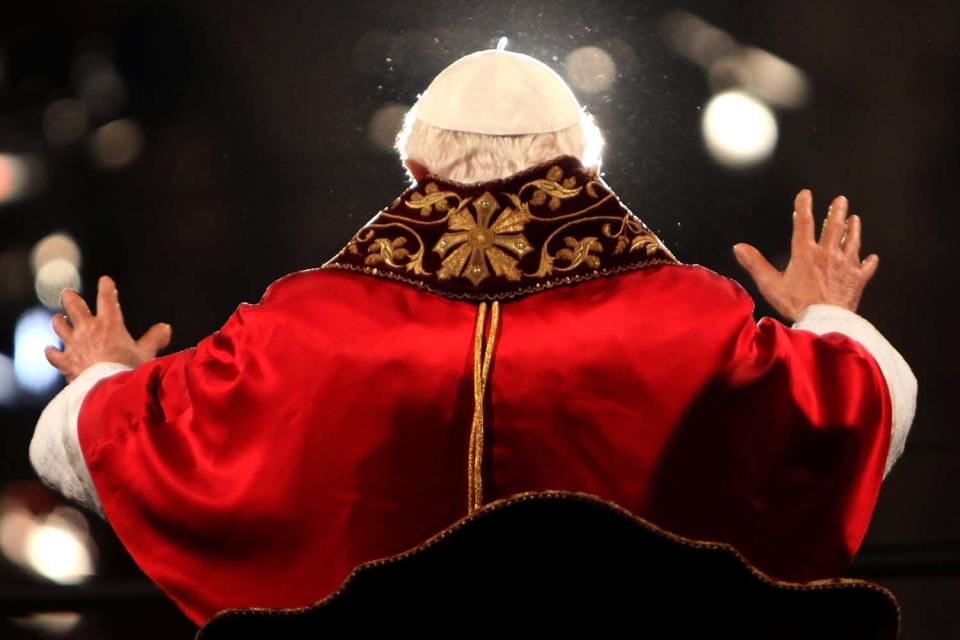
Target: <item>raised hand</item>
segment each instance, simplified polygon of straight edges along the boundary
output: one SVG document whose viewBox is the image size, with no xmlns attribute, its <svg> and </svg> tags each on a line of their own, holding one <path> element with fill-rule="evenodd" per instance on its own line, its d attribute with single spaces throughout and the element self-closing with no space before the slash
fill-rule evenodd
<svg viewBox="0 0 960 640">
<path fill-rule="evenodd" d="M 756 283 L 762 296 L 788 321 L 793 322 L 808 305 L 820 303 L 832 304 L 856 311 L 865 285 L 875 274 L 879 261 L 878 255 L 872 254 L 862 261 L 859 257 L 861 238 L 861 219 L 854 214 L 847 217 L 848 201 L 843 195 L 833 200 L 824 223 L 819 243 L 815 237 L 815 224 L 812 209 L 813 194 L 809 189 L 803 189 L 796 195 L 790 261 L 785 270 L 781 272 L 768 262 L 758 249 L 746 243 L 738 243 L 732 248 L 739 263 L 751 276 Z"/>
<path fill-rule="evenodd" d="M 54 330 L 65 346 L 62 351 L 53 346 L 45 347 L 45 354 L 49 362 L 64 374 L 67 382 L 71 382 L 84 370 L 95 363 L 104 361 L 121 363 L 134 367 L 156 356 L 158 352 L 169 345 L 172 332 L 170 325 L 162 323 L 155 324 L 138 340 L 134 340 L 125 326 L 114 281 L 108 276 L 102 276 L 98 281 L 97 314 L 93 314 L 82 297 L 72 289 L 64 290 L 60 299 L 67 314 L 56 314 L 52 322 Z"/>
</svg>

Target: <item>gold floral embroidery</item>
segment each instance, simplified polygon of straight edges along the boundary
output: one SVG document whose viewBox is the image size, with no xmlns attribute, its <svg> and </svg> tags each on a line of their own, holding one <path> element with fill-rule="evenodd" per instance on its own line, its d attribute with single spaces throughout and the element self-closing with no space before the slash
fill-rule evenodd
<svg viewBox="0 0 960 640">
<path fill-rule="evenodd" d="M 395 238 L 397 239 L 380 238 L 373 241 L 368 248 L 369 255 L 365 258 L 365 263 L 369 265 L 374 265 L 384 263 L 395 267 L 400 265 L 395 261 L 410 257 L 409 251 L 403 248 L 406 243 L 406 238 L 402 237 Z"/>
<path fill-rule="evenodd" d="M 659 251 L 663 251 L 672 257 L 672 255 L 653 232 L 646 228 L 643 224 L 627 215 L 623 219 L 618 233 L 611 233 L 611 226 L 608 222 L 602 228 L 603 234 L 610 238 L 617 238 L 617 243 L 612 252 L 615 256 L 621 253 L 629 246 L 629 252 L 641 249 L 648 255 L 652 255 Z"/>
<path fill-rule="evenodd" d="M 385 265 L 391 267 L 400 268 L 418 275 L 430 275 L 422 267 L 424 248 L 422 240 L 419 235 L 409 227 L 400 223 L 387 223 L 383 224 L 372 224 L 366 230 L 366 234 L 362 231 L 355 236 L 348 244 L 345 251 L 351 254 L 359 255 L 358 243 L 370 242 L 367 248 L 368 255 L 364 258 L 364 265 L 371 266 Z M 406 248 L 407 238 L 401 235 L 396 238 L 376 237 L 376 229 L 384 227 L 399 227 L 407 232 L 419 242 L 419 248 L 413 254 Z"/>
<path fill-rule="evenodd" d="M 411 194 L 410 199 L 406 204 L 408 207 L 420 210 L 420 215 L 424 217 L 428 217 L 432 214 L 434 209 L 441 212 L 449 210 L 451 206 L 447 199 L 449 198 L 459 200 L 459 196 L 455 193 L 450 191 L 440 191 L 436 183 L 430 182 L 425 186 L 424 190 L 426 195 L 423 195 L 418 192 Z"/>
<path fill-rule="evenodd" d="M 538 206 L 546 203 L 553 212 L 560 208 L 562 201 L 574 197 L 580 193 L 581 189 L 576 187 L 577 181 L 576 176 L 563 177 L 563 170 L 558 166 L 553 166 L 548 170 L 545 179 L 539 179 L 528 182 L 520 188 L 520 194 L 528 187 L 537 187 L 529 201 L 531 205 Z"/>
<path fill-rule="evenodd" d="M 586 172 L 575 158 L 564 156 L 552 164 L 520 172 L 515 178 L 478 185 L 459 185 L 438 177 L 402 196 L 357 233 L 326 267 L 350 268 L 403 281 L 459 298 L 492 300 L 643 266 L 678 262 L 652 231 L 620 203 L 616 196 L 601 180 Z"/>
<path fill-rule="evenodd" d="M 565 269 L 572 269 L 583 263 L 590 267 L 595 269 L 600 267 L 600 260 L 598 256 L 593 254 L 593 252 L 600 252 L 604 249 L 595 237 L 587 237 L 579 241 L 570 235 L 563 238 L 567 248 L 558 251 L 555 258 L 570 262 Z"/>
</svg>

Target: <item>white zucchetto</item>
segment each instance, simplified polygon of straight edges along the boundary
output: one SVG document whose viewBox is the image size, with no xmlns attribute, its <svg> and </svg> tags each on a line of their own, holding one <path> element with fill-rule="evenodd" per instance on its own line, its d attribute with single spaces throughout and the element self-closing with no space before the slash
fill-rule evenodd
<svg viewBox="0 0 960 640">
<path fill-rule="evenodd" d="M 527 55 L 496 49 L 474 52 L 459 59 L 439 73 L 419 99 L 415 106 L 416 119 L 438 128 L 491 135 L 516 135 L 554 132 L 577 124 L 582 116 L 581 108 L 572 91 L 558 74 L 545 64 Z"/>
</svg>

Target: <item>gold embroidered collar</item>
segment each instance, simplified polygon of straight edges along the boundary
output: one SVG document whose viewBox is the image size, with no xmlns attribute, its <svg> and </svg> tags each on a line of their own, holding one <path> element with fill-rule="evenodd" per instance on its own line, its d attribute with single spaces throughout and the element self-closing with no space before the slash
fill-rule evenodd
<svg viewBox="0 0 960 640">
<path fill-rule="evenodd" d="M 576 157 L 560 156 L 500 180 L 466 185 L 430 174 L 409 189 L 362 227 L 339 253 L 322 267 L 347 269 L 396 280 L 456 299 L 493 300 L 509 298 L 648 266 L 679 262 L 645 224 L 625 207 L 601 178 L 587 172 Z"/>
</svg>

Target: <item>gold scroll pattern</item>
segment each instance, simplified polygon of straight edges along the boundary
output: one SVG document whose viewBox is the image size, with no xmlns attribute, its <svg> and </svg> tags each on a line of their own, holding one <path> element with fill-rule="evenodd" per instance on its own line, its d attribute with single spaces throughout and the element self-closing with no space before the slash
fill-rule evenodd
<svg viewBox="0 0 960 640">
<path fill-rule="evenodd" d="M 603 183 L 589 176 L 565 175 L 563 167 L 554 165 L 547 170 L 545 176 L 524 182 L 515 192 L 500 190 L 496 196 L 488 190 L 476 197 L 465 197 L 452 190 L 443 190 L 434 182 L 427 182 L 422 193 L 414 192 L 405 200 L 399 198 L 350 240 L 339 255 L 362 259 L 363 270 L 404 280 L 403 274 L 450 282 L 466 279 L 477 290 L 494 275 L 514 283 L 546 279 L 577 270 L 601 270 L 611 257 L 633 254 L 651 258 L 650 262 L 678 262 L 657 236 L 625 208 L 614 204 L 616 197 Z M 578 197 L 586 204 L 568 212 L 560 211 L 564 202 Z M 428 251 L 440 258 L 439 265 L 432 270 L 424 264 Z M 545 238 L 537 246 L 528 239 L 528 230 L 538 225 L 537 237 Z M 538 259 L 524 269 L 520 264 L 524 256 L 536 252 Z M 401 204 L 419 216 L 406 215 L 396 209 Z M 430 229 L 433 240 L 424 241 L 423 231 Z"/>
</svg>

